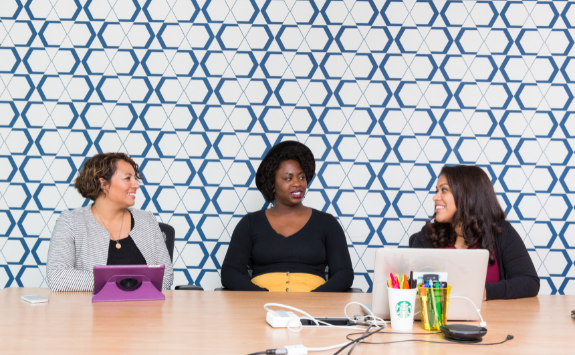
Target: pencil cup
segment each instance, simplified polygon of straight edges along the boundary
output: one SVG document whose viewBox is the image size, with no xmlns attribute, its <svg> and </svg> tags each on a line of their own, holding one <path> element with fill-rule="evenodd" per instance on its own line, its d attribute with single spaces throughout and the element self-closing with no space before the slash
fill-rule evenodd
<svg viewBox="0 0 575 355">
<path fill-rule="evenodd" d="M 413 326 L 415 305 L 417 289 L 396 289 L 388 287 L 388 295 L 390 311 L 391 327 L 396 330 L 411 330 Z"/>
<path fill-rule="evenodd" d="M 449 284 L 446 288 L 426 288 L 421 285 L 418 285 L 418 291 L 420 304 L 422 325 L 425 331 L 440 331 L 442 326 L 446 325 L 451 287 Z"/>
</svg>

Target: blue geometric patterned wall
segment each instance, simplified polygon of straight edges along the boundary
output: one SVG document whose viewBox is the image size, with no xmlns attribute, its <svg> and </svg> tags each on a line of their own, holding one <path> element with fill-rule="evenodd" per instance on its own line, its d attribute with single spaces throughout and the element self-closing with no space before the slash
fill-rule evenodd
<svg viewBox="0 0 575 355">
<path fill-rule="evenodd" d="M 410 235 L 419 230 L 434 208 L 431 199 L 437 174 L 444 164 L 479 164 L 489 173 L 508 217 L 525 242 L 542 281 L 541 294 L 575 294 L 575 162 L 573 156 L 575 129 L 575 49 L 575 2 L 420 1 L 109 0 L 0 0 L 0 287 L 45 286 L 45 264 L 52 228 L 61 211 L 86 205 L 71 184 L 84 159 L 98 152 L 123 151 L 135 157 L 146 177 L 137 199 L 137 207 L 155 212 L 159 219 L 176 227 L 175 284 L 194 283 L 212 289 L 219 286 L 219 272 L 233 228 L 244 214 L 267 206 L 254 184 L 255 171 L 268 148 L 284 139 L 297 139 L 311 147 L 317 160 L 317 174 L 304 203 L 337 216 L 344 227 L 356 273 L 355 286 L 370 290 L 375 248 L 405 246 Z"/>
</svg>

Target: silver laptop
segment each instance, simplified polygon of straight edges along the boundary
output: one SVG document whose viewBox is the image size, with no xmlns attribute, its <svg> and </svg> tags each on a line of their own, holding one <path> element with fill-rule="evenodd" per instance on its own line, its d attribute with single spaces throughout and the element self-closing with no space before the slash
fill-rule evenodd
<svg viewBox="0 0 575 355">
<path fill-rule="evenodd" d="M 427 272 L 431 274 L 435 272 L 447 272 L 447 284 L 451 286 L 451 296 L 463 296 L 471 299 L 480 311 L 482 305 L 489 255 L 488 250 L 434 249 L 424 249 L 404 248 L 400 249 L 382 248 L 376 251 L 374 272 L 373 291 L 371 310 L 375 315 L 384 319 L 390 319 L 387 286 L 387 280 L 390 273 L 409 275 L 409 271 L 418 272 Z M 467 320 L 471 321 L 478 320 L 479 316 L 473 305 L 468 300 L 457 298 L 450 298 L 448 313 L 448 320 Z M 420 319 L 419 299 L 417 300 L 415 310 L 416 314 L 415 319 Z"/>
</svg>

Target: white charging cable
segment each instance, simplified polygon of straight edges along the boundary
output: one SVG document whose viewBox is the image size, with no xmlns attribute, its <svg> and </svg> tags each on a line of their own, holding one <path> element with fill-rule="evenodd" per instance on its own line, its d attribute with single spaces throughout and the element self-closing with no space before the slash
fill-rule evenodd
<svg viewBox="0 0 575 355">
<path fill-rule="evenodd" d="M 294 311 L 304 315 L 306 317 L 300 317 L 300 319 L 308 319 L 316 325 L 305 327 L 315 327 L 329 329 L 339 328 L 340 329 L 355 329 L 366 330 L 362 328 L 349 326 L 336 326 L 316 319 L 306 312 L 298 308 L 276 303 L 268 303 L 264 305 L 264 309 L 269 312 L 278 313 L 267 307 L 278 307 Z M 308 348 L 302 345 L 286 346 L 283 348 L 267 350 L 269 354 L 276 354 L 299 355 L 306 354 L 309 352 L 319 352 L 341 348 L 345 346 L 350 345 L 353 341 L 348 342 L 321 348 Z M 356 322 L 356 319 L 351 317 L 347 314 L 347 308 L 353 304 L 359 305 L 367 314 L 368 320 L 369 325 L 381 328 L 385 328 L 388 322 L 374 315 L 372 311 L 359 302 L 350 302 L 345 306 L 344 311 L 345 316 L 348 320 Z M 465 299 L 472 303 L 478 313 L 481 320 L 480 325 L 485 328 L 487 324 L 484 321 L 479 310 L 471 299 L 463 296 L 452 296 L 449 298 L 458 298 Z M 300 332 L 303 327 L 300 321 L 299 330 L 295 330 L 288 326 L 289 331 Z"/>
<path fill-rule="evenodd" d="M 478 314 L 481 320 L 480 325 L 482 327 L 486 327 L 487 325 L 487 324 L 483 319 L 480 311 L 476 306 L 474 302 L 470 299 L 466 297 L 462 296 L 452 296 L 449 298 L 456 298 L 465 299 L 472 303 Z"/>
<path fill-rule="evenodd" d="M 347 318 L 352 321 L 356 321 L 356 319 L 349 317 L 347 313 L 347 309 L 350 305 L 355 304 L 360 306 L 364 311 L 364 312 L 369 313 L 365 316 L 370 318 L 369 323 L 374 326 L 381 327 L 381 326 L 386 327 L 386 323 L 390 323 L 385 321 L 381 318 L 374 315 L 372 311 L 364 305 L 358 302 L 351 302 L 346 305 L 344 309 L 344 313 L 346 317 Z M 377 323 L 383 323 L 383 325 L 379 324 Z"/>
<path fill-rule="evenodd" d="M 308 351 L 315 352 L 325 351 L 335 349 L 337 349 L 347 345 L 353 342 L 345 342 L 347 343 L 343 343 L 335 345 L 322 348 L 307 348 Z"/>
<path fill-rule="evenodd" d="M 264 305 L 264 309 L 269 312 L 276 312 L 268 307 L 278 307 L 291 310 L 299 313 L 304 315 L 304 317 L 300 317 L 300 319 L 306 319 L 312 321 L 315 325 L 306 326 L 306 328 L 314 327 L 334 329 L 334 328 L 364 330 L 363 328 L 350 326 L 337 326 L 317 319 L 313 317 L 308 313 L 300 309 L 293 307 L 281 304 L 275 303 L 268 303 Z M 379 321 L 384 322 L 379 318 L 374 316 L 370 311 L 371 315 L 370 316 L 378 319 L 369 322 L 376 326 L 381 327 L 381 325 L 375 324 Z M 286 327 L 291 331 L 296 332 L 300 332 L 303 327 L 300 321 L 299 328 L 296 330 L 290 326 Z M 347 313 L 346 316 L 349 320 L 355 321 L 354 319 L 347 316 Z M 349 304 L 355 303 L 360 304 L 356 302 L 353 302 Z M 385 328 L 385 321 L 384 326 Z"/>
<path fill-rule="evenodd" d="M 316 325 L 306 326 L 306 328 L 315 327 L 327 329 L 344 329 L 348 330 L 352 329 L 365 330 L 364 328 L 349 326 L 335 326 L 326 322 L 324 322 L 313 317 L 308 313 L 300 309 L 286 305 L 275 303 L 268 303 L 264 305 L 264 309 L 269 312 L 278 313 L 274 310 L 268 307 L 277 307 L 290 310 L 305 315 L 299 319 L 308 319 Z M 319 348 L 308 348 L 302 345 L 286 346 L 283 348 L 268 350 L 270 354 L 302 355 L 311 352 L 318 352 L 342 348 L 343 347 L 351 344 L 355 341 L 350 341 L 345 343 Z M 347 309 L 350 305 L 355 304 L 359 305 L 367 314 L 368 319 L 367 322 L 370 326 L 374 326 L 380 328 L 385 328 L 387 322 L 373 314 L 370 309 L 366 307 L 362 304 L 357 302 L 349 302 L 344 309 L 344 313 L 347 319 L 355 322 L 356 319 L 349 317 L 347 313 Z M 288 325 L 288 330 L 295 332 L 300 332 L 303 327 L 300 321 L 299 329 L 295 330 Z"/>
</svg>

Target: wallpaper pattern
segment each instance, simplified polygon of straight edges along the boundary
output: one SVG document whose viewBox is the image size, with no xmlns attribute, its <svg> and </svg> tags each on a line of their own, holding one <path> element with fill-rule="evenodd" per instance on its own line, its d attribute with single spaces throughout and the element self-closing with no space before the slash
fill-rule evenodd
<svg viewBox="0 0 575 355">
<path fill-rule="evenodd" d="M 268 148 L 284 139 L 296 139 L 310 146 L 319 164 L 304 204 L 336 215 L 346 232 L 356 275 L 354 286 L 370 290 L 376 248 L 406 246 L 410 235 L 419 230 L 434 208 L 431 199 L 438 172 L 444 164 L 478 164 L 488 172 L 510 221 L 523 238 L 542 281 L 541 294 L 575 294 L 575 164 L 573 157 L 575 126 L 573 99 L 575 75 L 574 45 L 575 3 L 559 1 L 424 1 L 103 0 L 0 0 L 0 287 L 45 286 L 45 261 L 53 227 L 61 211 L 88 204 L 73 188 L 72 181 L 85 159 L 98 152 L 122 151 L 134 156 L 146 176 L 136 200 L 139 208 L 150 210 L 176 228 L 175 284 L 197 284 L 209 289 L 220 286 L 219 272 L 234 226 L 245 213 L 267 207 L 254 182 L 255 171 Z"/>
</svg>

